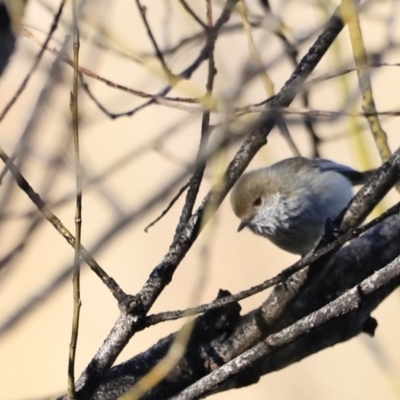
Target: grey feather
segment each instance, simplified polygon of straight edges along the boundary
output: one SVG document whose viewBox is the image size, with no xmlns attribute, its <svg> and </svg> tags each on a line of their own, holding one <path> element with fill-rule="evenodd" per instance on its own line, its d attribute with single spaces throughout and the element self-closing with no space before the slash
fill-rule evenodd
<svg viewBox="0 0 400 400">
<path fill-rule="evenodd" d="M 316 159 L 312 161 L 318 169 L 319 168 L 322 171 L 334 171 L 339 173 L 346 177 L 353 185 L 359 185 L 365 183 L 368 177 L 368 174 L 355 170 L 345 165 L 334 162 L 330 160 L 322 159 Z"/>
</svg>

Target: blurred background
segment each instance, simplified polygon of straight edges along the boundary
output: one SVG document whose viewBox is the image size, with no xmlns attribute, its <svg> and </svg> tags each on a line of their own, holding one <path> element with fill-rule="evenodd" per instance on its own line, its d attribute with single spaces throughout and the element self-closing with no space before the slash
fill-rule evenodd
<svg viewBox="0 0 400 400">
<path fill-rule="evenodd" d="M 201 131 L 201 111 L 198 105 L 184 102 L 155 104 L 139 109 L 147 100 L 106 84 L 98 76 L 123 87 L 154 94 L 162 90 L 167 83 L 134 1 L 79 1 L 81 38 L 80 63 L 92 76 L 82 75 L 91 93 L 114 118 L 107 116 L 82 89 L 79 107 L 82 163 L 85 177 L 83 200 L 83 245 L 89 249 L 121 218 L 144 204 L 177 175 L 185 171 L 195 158 Z M 8 172 L 0 185 L 0 260 L 0 398 L 9 400 L 41 398 L 65 392 L 72 311 L 72 286 L 70 277 L 58 279 L 73 262 L 74 252 L 61 235 L 43 218 L 29 199 L 15 184 Z M 32 66 L 61 3 L 55 0 L 29 0 L 23 14 L 14 11 L 13 29 L 17 36 L 16 48 L 0 80 L 0 145 L 9 154 L 22 150 L 25 155 L 21 170 L 27 180 L 68 228 L 74 233 L 75 191 L 74 160 L 69 103 L 72 86 L 72 68 L 62 60 L 56 65 L 52 85 L 48 88 L 56 56 L 61 49 L 72 58 L 72 44 L 65 36 L 71 32 L 71 2 L 67 2 L 49 47 L 25 89 L 7 114 L 2 113 Z M 252 398 L 257 399 L 391 400 L 400 398 L 400 293 L 396 291 L 373 314 L 379 325 L 374 339 L 364 335 L 313 356 L 283 370 L 263 377 L 257 385 L 216 395 L 216 399 Z M 155 305 L 151 312 L 179 309 L 213 300 L 221 287 L 235 293 L 262 282 L 298 259 L 247 231 L 236 233 L 238 223 L 226 199 L 209 227 L 203 232 L 179 267 L 172 281 Z M 287 120 L 290 134 L 301 156 L 313 157 L 317 149 L 320 155 L 362 170 L 380 165 L 381 159 L 364 117 L 350 117 L 362 111 L 355 71 L 312 85 L 309 92 L 309 109 L 337 112 L 336 116 L 314 114 L 313 125 L 318 141 L 305 128 L 301 114 L 289 116 Z M 277 93 L 294 69 L 282 40 L 273 31 L 280 30 L 291 43 L 298 43 L 299 61 L 312 44 L 338 3 L 333 1 L 270 1 L 271 14 L 259 0 L 246 0 L 247 16 L 255 46 Z M 178 189 L 113 237 L 93 256 L 128 294 L 139 291 L 152 270 L 162 259 L 172 240 L 184 200 L 183 195 L 163 219 L 145 233 L 144 228 L 162 212 Z M 360 15 L 366 49 L 376 62 L 389 64 L 371 70 L 374 97 L 378 111 L 399 111 L 400 61 L 400 3 L 395 0 L 367 1 Z M 241 87 L 243 71 L 256 65 L 238 7 L 215 44 L 216 77 L 214 94 L 221 108 L 211 116 L 211 124 L 223 123 L 229 99 L 240 89 L 234 105 L 241 108 L 270 98 L 265 78 L 256 77 Z M 174 0 L 143 0 L 148 20 L 169 68 L 178 74 L 194 61 L 204 43 L 199 24 Z M 82 271 L 82 305 L 76 371 L 78 377 L 107 335 L 119 313 L 116 302 L 97 277 L 85 266 Z M 339 72 L 354 65 L 349 33 L 346 27 L 314 72 L 312 78 Z M 182 320 L 158 325 L 136 334 L 116 362 L 127 360 L 181 326 Z M 264 166 L 294 155 L 293 145 L 275 128 L 249 168 Z M 168 94 L 172 97 L 199 97 L 205 93 L 208 63 L 203 63 L 189 81 L 180 83 Z M 198 200 L 198 205 L 240 146 L 238 142 L 212 160 L 207 169 Z M 400 145 L 399 118 L 387 115 L 380 118 L 392 151 Z M 241 302 L 244 313 L 260 305 L 268 293 L 263 293 Z M 201 20 L 206 21 L 205 1 L 188 2 Z M 257 117 L 258 113 L 250 113 L 235 122 L 232 128 L 238 130 Z M 224 1 L 212 0 L 213 20 L 220 15 Z M 380 212 L 399 198 L 394 191 L 375 212 Z M 297 98 L 291 107 L 299 111 L 307 107 Z M 202 290 L 197 290 L 201 270 L 204 274 L 205 284 Z M 18 321 L 14 315 L 27 306 L 29 310 Z M 39 101 L 42 90 L 47 90 L 44 101 Z"/>
</svg>

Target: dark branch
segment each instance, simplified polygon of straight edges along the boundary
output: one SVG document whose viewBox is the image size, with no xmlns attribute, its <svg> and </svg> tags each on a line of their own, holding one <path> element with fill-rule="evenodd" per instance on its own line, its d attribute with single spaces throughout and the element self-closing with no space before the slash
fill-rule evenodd
<svg viewBox="0 0 400 400">
<path fill-rule="evenodd" d="M 368 324 L 370 312 L 399 284 L 399 279 L 381 269 L 400 254 L 400 216 L 392 216 L 373 228 L 336 254 L 329 262 L 323 275 L 307 284 L 301 295 L 295 297 L 284 313 L 282 320 L 273 322 L 269 317 L 269 310 L 261 307 L 240 318 L 234 326 L 223 332 L 217 338 L 210 340 L 205 336 L 203 341 L 189 345 L 186 354 L 175 371 L 145 397 L 146 400 L 162 400 L 178 394 L 184 388 L 207 375 L 218 367 L 239 356 L 249 349 L 258 349 L 257 353 L 274 342 L 274 352 L 266 354 L 258 364 L 250 365 L 241 375 L 234 378 L 223 390 L 255 383 L 261 375 L 280 369 L 337 343 L 347 340 L 363 331 Z M 170 335 L 145 352 L 124 363 L 112 368 L 95 394 L 94 400 L 112 400 L 124 393 L 165 355 L 173 339 Z M 296 325 L 297 321 L 316 311 L 366 279 L 370 282 L 378 282 L 372 278 L 367 278 L 378 270 L 386 286 L 372 293 L 365 284 L 361 285 L 363 297 L 358 309 L 349 314 L 339 316 L 320 329 L 312 330 L 304 329 L 305 320 Z M 334 309 L 329 306 L 326 310 L 337 311 L 346 306 L 348 297 L 336 300 Z M 303 337 L 292 343 L 286 342 L 295 334 L 303 333 Z M 278 285 L 276 291 L 288 291 L 286 285 Z M 353 291 L 345 295 L 358 299 Z M 270 336 L 266 343 L 261 342 Z M 215 311 L 223 312 L 224 308 Z M 291 325 L 290 329 L 283 330 Z M 259 347 L 253 348 L 260 343 Z"/>
</svg>

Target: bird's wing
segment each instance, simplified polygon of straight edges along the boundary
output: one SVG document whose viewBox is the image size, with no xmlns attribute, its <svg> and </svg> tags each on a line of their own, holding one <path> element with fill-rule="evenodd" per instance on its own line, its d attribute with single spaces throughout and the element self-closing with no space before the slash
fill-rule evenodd
<svg viewBox="0 0 400 400">
<path fill-rule="evenodd" d="M 362 172 L 353 169 L 345 165 L 339 164 L 330 160 L 322 159 L 313 160 L 314 165 L 322 171 L 334 171 L 339 173 L 346 177 L 353 185 L 358 185 L 363 183 L 367 180 L 367 175 Z"/>
</svg>

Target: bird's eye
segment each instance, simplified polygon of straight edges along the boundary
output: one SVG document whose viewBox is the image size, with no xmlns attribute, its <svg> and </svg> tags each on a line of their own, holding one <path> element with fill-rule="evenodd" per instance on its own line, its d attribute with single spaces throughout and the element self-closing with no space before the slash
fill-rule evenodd
<svg viewBox="0 0 400 400">
<path fill-rule="evenodd" d="M 253 202 L 253 206 L 258 207 L 260 207 L 262 204 L 262 199 L 260 196 L 256 198 Z"/>
</svg>

